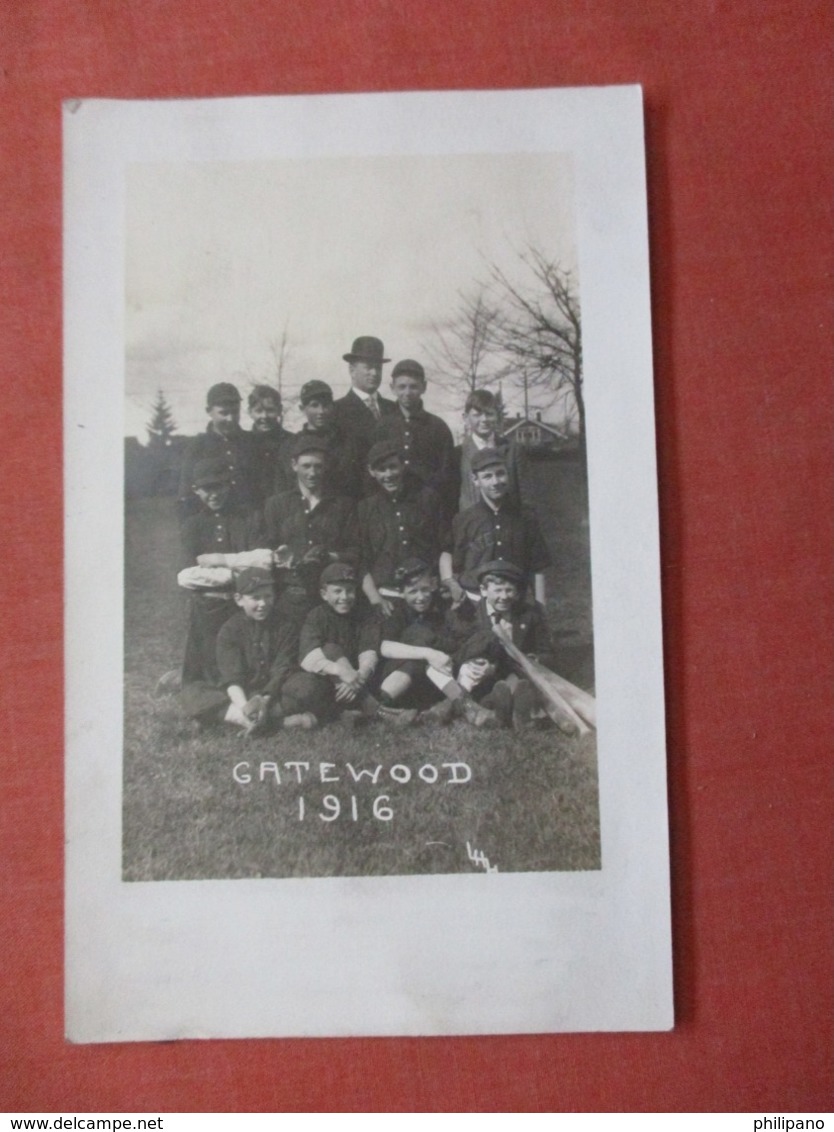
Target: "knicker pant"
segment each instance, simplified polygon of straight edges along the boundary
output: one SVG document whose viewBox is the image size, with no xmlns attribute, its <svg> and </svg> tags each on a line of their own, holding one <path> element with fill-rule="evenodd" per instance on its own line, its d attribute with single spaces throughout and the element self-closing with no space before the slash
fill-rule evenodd
<svg viewBox="0 0 834 1132">
<path fill-rule="evenodd" d="M 222 626 L 237 609 L 234 601 L 194 594 L 190 599 L 189 623 L 186 641 L 182 676 L 183 684 L 202 681 L 215 685 L 220 681 L 216 660 L 216 647 L 217 637 Z"/>
<path fill-rule="evenodd" d="M 203 723 L 210 723 L 221 722 L 229 706 L 230 701 L 224 689 L 219 688 L 209 682 L 200 680 L 187 683 L 183 685 L 180 697 L 180 707 L 184 714 Z"/>
<path fill-rule="evenodd" d="M 285 680 L 280 693 L 280 701 L 283 712 L 286 716 L 308 712 L 312 712 L 320 722 L 325 722 L 336 717 L 338 713 L 336 709 L 335 692 L 332 682 L 325 676 L 300 671 L 292 674 Z"/>
</svg>

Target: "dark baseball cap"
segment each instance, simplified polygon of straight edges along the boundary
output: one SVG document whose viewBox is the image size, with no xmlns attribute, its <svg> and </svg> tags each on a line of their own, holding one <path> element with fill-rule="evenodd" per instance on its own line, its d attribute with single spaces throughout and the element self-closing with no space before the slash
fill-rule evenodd
<svg viewBox="0 0 834 1132">
<path fill-rule="evenodd" d="M 238 390 L 233 384 L 226 382 L 220 382 L 211 386 L 207 393 L 206 406 L 209 409 L 216 405 L 233 404 L 240 404 L 242 399 Z"/>
<path fill-rule="evenodd" d="M 420 577 L 427 573 L 433 574 L 434 570 L 423 560 L 415 557 L 408 559 L 397 567 L 394 573 L 394 581 L 397 586 L 401 588 L 409 582 L 416 578 Z"/>
<path fill-rule="evenodd" d="M 274 581 L 272 574 L 269 570 L 259 567 L 250 567 L 237 572 L 234 577 L 234 592 L 242 595 L 251 594 L 264 587 L 273 587 Z"/>
<path fill-rule="evenodd" d="M 323 586 L 331 583 L 348 582 L 357 582 L 356 573 L 353 567 L 347 563 L 341 562 L 335 562 L 327 566 L 323 571 L 320 578 L 320 584 Z"/>
<path fill-rule="evenodd" d="M 371 468 L 393 456 L 401 456 L 401 451 L 399 443 L 392 439 L 383 439 L 373 444 L 368 453 L 367 462 Z"/>
<path fill-rule="evenodd" d="M 302 407 L 313 400 L 333 400 L 333 393 L 331 387 L 326 383 L 320 380 L 311 380 L 304 384 L 301 388 L 299 395 L 299 402 Z"/>
<path fill-rule="evenodd" d="M 278 406 L 279 410 L 282 406 L 282 398 L 280 393 L 275 389 L 270 386 L 261 384 L 253 387 L 248 397 L 248 406 L 251 408 L 256 405 L 267 401 L 271 401 Z"/>
<path fill-rule="evenodd" d="M 411 375 L 416 377 L 424 382 L 426 381 L 424 368 L 418 361 L 411 359 L 405 359 L 396 363 L 391 373 L 391 381 L 401 375 Z"/>
<path fill-rule="evenodd" d="M 293 443 L 291 452 L 292 458 L 297 458 L 306 453 L 315 452 L 325 454 L 329 451 L 327 441 L 319 437 L 313 432 L 305 430 L 297 434 Z"/>
<path fill-rule="evenodd" d="M 500 464 L 506 467 L 506 458 L 500 451 L 495 448 L 488 447 L 479 450 L 473 457 L 470 464 L 471 471 L 474 473 L 494 465 Z"/>
<path fill-rule="evenodd" d="M 215 484 L 227 484 L 231 482 L 231 472 L 227 463 L 221 458 L 211 458 L 197 461 L 194 469 L 192 483 L 194 487 L 204 487 Z"/>
<path fill-rule="evenodd" d="M 523 584 L 525 576 L 522 570 L 508 561 L 499 559 L 491 561 L 477 567 L 474 572 L 479 582 L 488 575 L 493 575 L 508 580 L 519 586 Z"/>
</svg>

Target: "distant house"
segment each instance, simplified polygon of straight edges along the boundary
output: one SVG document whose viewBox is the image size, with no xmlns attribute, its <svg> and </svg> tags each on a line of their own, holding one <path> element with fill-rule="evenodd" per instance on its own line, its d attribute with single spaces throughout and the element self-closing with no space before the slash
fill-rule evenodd
<svg viewBox="0 0 834 1132">
<path fill-rule="evenodd" d="M 505 436 L 514 438 L 517 443 L 526 449 L 558 449 L 570 444 L 572 440 L 566 433 L 555 426 L 542 421 L 540 412 L 536 412 L 534 420 L 529 417 L 520 416 L 508 419 L 505 424 L 504 431 Z"/>
</svg>

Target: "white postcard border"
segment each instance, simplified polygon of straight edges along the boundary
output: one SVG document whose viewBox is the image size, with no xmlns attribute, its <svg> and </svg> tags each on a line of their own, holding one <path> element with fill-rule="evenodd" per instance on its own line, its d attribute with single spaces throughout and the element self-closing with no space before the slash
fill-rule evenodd
<svg viewBox="0 0 834 1132">
<path fill-rule="evenodd" d="M 327 96 L 143 103 L 92 101 L 65 105 L 65 357 L 67 797 L 66 1019 L 69 1039 L 82 1042 L 208 1037 L 421 1034 L 665 1029 L 673 1025 L 657 507 L 642 105 L 638 86 L 579 90 Z M 124 883 L 121 879 L 124 291 L 125 170 L 130 161 L 242 161 L 289 156 L 568 151 L 576 160 L 578 229 L 587 408 L 603 868 L 598 872 L 448 876 Z"/>
</svg>

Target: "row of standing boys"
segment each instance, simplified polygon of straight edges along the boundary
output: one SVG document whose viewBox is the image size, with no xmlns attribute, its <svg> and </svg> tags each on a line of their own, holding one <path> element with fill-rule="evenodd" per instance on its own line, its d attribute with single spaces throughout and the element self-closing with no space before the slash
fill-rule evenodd
<svg viewBox="0 0 834 1132">
<path fill-rule="evenodd" d="M 345 356 L 352 388 L 338 400 L 323 380 L 305 383 L 298 400 L 306 422 L 296 435 L 283 429 L 280 393 L 267 386 L 256 386 L 247 399 L 252 431 L 240 427 L 242 397 L 234 385 L 222 381 L 207 392 L 208 429 L 190 441 L 184 456 L 179 495 L 182 567 L 232 566 L 229 590 L 192 593 L 183 669 L 175 675 L 185 713 L 205 725 L 224 721 L 248 734 L 270 726 L 307 729 L 339 719 L 352 725 L 372 718 L 400 728 L 424 720 L 444 724 L 461 717 L 477 727 L 540 726 L 535 690 L 513 670 L 495 628 L 525 652 L 548 664 L 552 646 L 544 615 L 544 571 L 551 561 L 537 517 L 521 498 L 520 455 L 514 443 L 500 434 L 497 398 L 487 390 L 472 391 L 465 405 L 466 436 L 457 448 L 447 423 L 423 407 L 427 383 L 422 364 L 407 358 L 391 369 L 392 400 L 378 394 L 386 359 L 380 339 L 360 336 Z"/>
</svg>

